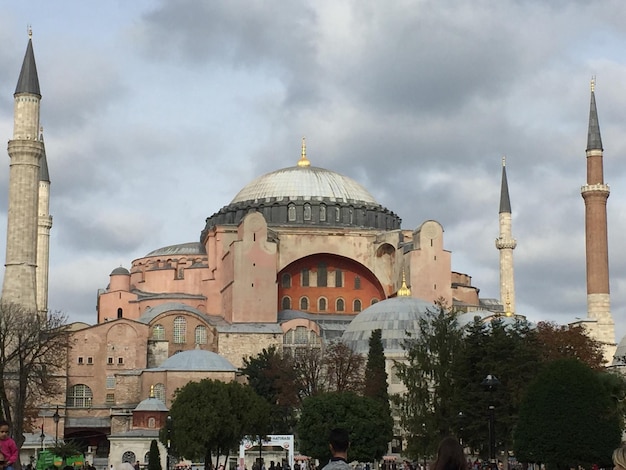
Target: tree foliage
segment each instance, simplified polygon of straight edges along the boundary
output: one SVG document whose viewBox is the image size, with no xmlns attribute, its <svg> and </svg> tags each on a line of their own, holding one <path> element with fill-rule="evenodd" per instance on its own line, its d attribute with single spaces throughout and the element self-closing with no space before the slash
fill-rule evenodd
<svg viewBox="0 0 626 470">
<path fill-rule="evenodd" d="M 170 438 L 173 455 L 194 459 L 203 459 L 211 464 L 213 455 L 217 457 L 216 466 L 219 465 L 220 457 L 224 456 L 226 462 L 231 451 L 237 449 L 242 438 L 247 435 L 266 435 L 269 418 L 269 404 L 257 395 L 251 387 L 234 382 L 225 383 L 220 381 L 205 379 L 199 382 L 190 382 L 176 392 L 170 411 L 172 422 Z M 161 429 L 161 438 L 162 442 L 167 442 L 167 429 Z"/>
<path fill-rule="evenodd" d="M 397 407 L 401 423 L 408 435 L 408 443 L 407 454 L 414 458 L 433 454 L 440 440 L 451 433 L 458 413 L 453 401 L 455 387 L 452 366 L 455 360 L 455 356 L 461 347 L 462 333 L 457 323 L 456 316 L 441 302 L 434 306 L 418 321 L 418 335 L 405 341 L 406 360 L 395 362 L 397 374 L 407 388 L 406 393 L 394 396 L 394 403 Z"/>
<path fill-rule="evenodd" d="M 349 391 L 360 393 L 363 387 L 363 368 L 365 360 L 363 356 L 355 352 L 345 343 L 341 341 L 335 341 L 326 347 L 324 352 L 322 366 L 323 366 L 322 375 L 325 379 L 326 387 L 326 391 L 344 392 Z"/>
<path fill-rule="evenodd" d="M 4 417 L 10 424 L 17 446 L 22 446 L 24 432 L 31 430 L 31 421 L 38 413 L 35 405 L 47 402 L 51 397 L 60 393 L 63 385 L 59 378 L 59 371 L 64 370 L 68 349 L 71 345 L 68 330 L 66 316 L 60 313 L 51 312 L 46 316 L 13 303 L 4 302 L 0 304 L 0 377 L 0 406 Z"/>
<path fill-rule="evenodd" d="M 274 433 L 292 433 L 295 426 L 295 410 L 299 403 L 299 389 L 293 385 L 298 383 L 298 378 L 295 373 L 292 359 L 288 356 L 283 357 L 274 345 L 263 350 L 256 356 L 244 358 L 242 372 L 247 377 L 249 386 L 270 405 L 269 430 Z"/>
<path fill-rule="evenodd" d="M 601 467 L 610 466 L 612 450 L 620 444 L 621 432 L 615 406 L 600 378 L 589 366 L 576 359 L 560 359 L 546 365 L 530 386 L 520 409 L 520 417 L 515 436 L 515 453 L 519 460 L 526 462 L 545 463 L 548 469 L 559 469 L 597 464 Z"/>
<path fill-rule="evenodd" d="M 369 343 L 369 348 L 365 373 L 364 395 L 371 397 L 385 403 L 389 404 L 388 383 L 388 378 L 385 367 L 385 361 L 384 350 L 382 340 L 382 332 L 379 328 L 371 332 Z"/>
<path fill-rule="evenodd" d="M 360 396 L 352 392 L 329 392 L 307 398 L 303 402 L 300 419 L 298 426 L 298 433 L 300 445 L 299 450 L 303 453 L 317 459 L 321 462 L 327 462 L 331 456 L 328 445 L 328 437 L 331 429 L 338 427 L 347 429 L 350 436 L 349 460 L 370 461 L 377 460 L 382 455 L 380 449 L 386 449 L 389 441 L 388 437 L 381 435 L 380 430 L 386 426 L 385 415 L 381 410 L 382 406 L 380 402 L 369 397 Z"/>
<path fill-rule="evenodd" d="M 557 359 L 568 358 L 575 358 L 585 363 L 593 369 L 599 370 L 604 367 L 604 357 L 601 343 L 591 338 L 582 325 L 558 325 L 552 322 L 539 322 L 536 327 L 537 340 L 538 346 L 541 350 L 541 356 L 544 362 L 550 362 Z"/>
<path fill-rule="evenodd" d="M 148 456 L 148 470 L 162 470 L 161 459 L 157 441 L 152 439 Z"/>
</svg>

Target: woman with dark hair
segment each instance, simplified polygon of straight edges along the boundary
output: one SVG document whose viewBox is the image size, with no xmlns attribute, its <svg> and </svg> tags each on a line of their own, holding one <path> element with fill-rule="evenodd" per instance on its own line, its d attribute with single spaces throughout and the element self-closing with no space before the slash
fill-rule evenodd
<svg viewBox="0 0 626 470">
<path fill-rule="evenodd" d="M 463 449 L 459 442 L 454 437 L 446 437 L 440 442 L 437 453 L 437 457 L 432 467 L 432 470 L 467 470 L 467 464 Z"/>
</svg>

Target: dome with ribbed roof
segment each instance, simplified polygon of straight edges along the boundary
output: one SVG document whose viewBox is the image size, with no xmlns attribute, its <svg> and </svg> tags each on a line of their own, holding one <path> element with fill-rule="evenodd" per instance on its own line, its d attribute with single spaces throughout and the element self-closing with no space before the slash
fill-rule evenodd
<svg viewBox="0 0 626 470">
<path fill-rule="evenodd" d="M 385 355 L 396 355 L 404 353 L 402 346 L 404 340 L 409 338 L 407 332 L 414 337 L 419 330 L 419 320 L 424 317 L 428 310 L 436 308 L 433 303 L 421 299 L 405 296 L 400 296 L 381 301 L 367 308 L 357 315 L 348 326 L 342 336 L 342 340 L 355 352 L 367 355 L 369 348 L 369 341 L 372 331 L 378 329 L 382 330 L 382 341 Z"/>
<path fill-rule="evenodd" d="M 257 201 L 277 199 L 295 199 L 299 198 L 315 200 L 326 200 L 332 202 L 355 202 L 378 205 L 373 196 L 361 185 L 352 179 L 335 172 L 321 168 L 309 166 L 295 166 L 282 169 L 260 176 L 247 185 L 236 195 L 231 204 L 247 201 Z"/>
</svg>

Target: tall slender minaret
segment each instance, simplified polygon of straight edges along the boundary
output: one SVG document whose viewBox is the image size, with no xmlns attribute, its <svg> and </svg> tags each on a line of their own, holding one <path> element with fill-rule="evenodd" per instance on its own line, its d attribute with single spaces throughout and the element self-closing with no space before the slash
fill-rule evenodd
<svg viewBox="0 0 626 470">
<path fill-rule="evenodd" d="M 606 206 L 610 191 L 608 185 L 604 183 L 603 170 L 603 151 L 595 99 L 595 77 L 591 82 L 591 96 L 587 147 L 586 151 L 587 163 L 587 184 L 581 187 L 581 192 L 585 205 L 586 265 L 588 318 L 595 321 L 596 325 L 588 325 L 593 337 L 605 345 L 605 356 L 613 355 L 610 351 L 615 349 L 615 343 L 614 322 L 611 314 L 610 301 L 607 223 L 607 215 Z"/>
<path fill-rule="evenodd" d="M 38 204 L 37 258 L 36 281 L 37 293 L 36 294 L 37 308 L 40 314 L 46 315 L 48 307 L 48 283 L 49 261 L 50 232 L 52 225 L 52 217 L 49 213 L 50 189 L 50 181 L 42 129 L 40 136 L 40 140 L 44 146 L 40 162 Z"/>
<path fill-rule="evenodd" d="M 496 247 L 499 251 L 500 255 L 500 302 L 504 307 L 506 315 L 511 315 L 516 313 L 515 306 L 515 294 L 513 260 L 513 251 L 516 247 L 516 241 L 512 236 L 512 218 L 511 209 L 506 172 L 505 157 L 502 157 L 502 176 L 499 215 L 499 237 L 495 240 Z"/>
<path fill-rule="evenodd" d="M 29 41 L 14 96 L 14 126 L 13 137 L 8 144 L 8 152 L 10 159 L 6 257 L 2 296 L 2 301 L 18 305 L 32 313 L 37 312 L 36 295 L 37 231 L 40 160 L 43 153 L 43 144 L 39 139 L 40 101 L 41 97 L 32 44 L 32 34 L 29 30 Z"/>
</svg>

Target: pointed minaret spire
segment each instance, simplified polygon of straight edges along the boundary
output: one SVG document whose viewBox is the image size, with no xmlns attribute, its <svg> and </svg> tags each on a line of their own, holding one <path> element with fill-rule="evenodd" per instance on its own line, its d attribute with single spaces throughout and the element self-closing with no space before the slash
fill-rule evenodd
<svg viewBox="0 0 626 470">
<path fill-rule="evenodd" d="M 506 160 L 504 156 L 502 159 L 502 176 L 499 215 L 499 237 L 495 240 L 496 247 L 499 251 L 500 255 L 500 303 L 504 306 L 506 306 L 505 313 L 509 315 L 515 314 L 515 293 L 514 280 L 513 257 L 513 251 L 516 247 L 516 241 L 512 236 L 512 218 L 506 170 Z"/>
<path fill-rule="evenodd" d="M 614 321 L 611 313 L 610 300 L 607 213 L 606 206 L 610 191 L 609 186 L 604 182 L 603 167 L 603 149 L 600 134 L 595 96 L 595 77 L 591 82 L 591 98 L 589 118 L 588 138 L 586 154 L 587 160 L 587 184 L 581 187 L 581 192 L 585 205 L 586 270 L 587 292 L 587 317 L 593 321 L 586 325 L 591 336 L 598 341 L 603 344 L 605 360 L 610 364 L 615 350 L 615 342 Z"/>
<path fill-rule="evenodd" d="M 20 74 L 16 88 L 15 94 L 26 93 L 36 95 L 41 98 L 38 76 L 34 55 L 32 43 L 32 29 L 29 29 L 29 39 Z"/>
<path fill-rule="evenodd" d="M 595 96 L 595 76 L 591 80 L 591 96 L 589 120 L 587 147 L 587 151 L 592 150 L 603 150 L 601 137 L 598 119 Z"/>
<path fill-rule="evenodd" d="M 299 161 L 298 162 L 298 166 L 302 167 L 306 167 L 310 166 L 310 162 L 307 158 L 306 149 L 306 138 L 304 137 L 302 138 L 301 153 L 301 157 Z"/>
<path fill-rule="evenodd" d="M 37 309 L 42 316 L 47 315 L 48 309 L 49 264 L 50 238 L 50 233 L 52 226 L 52 217 L 49 212 L 50 190 L 50 181 L 43 134 L 43 127 L 41 127 L 39 140 L 42 145 L 42 152 L 40 161 L 38 203 L 37 249 L 36 285 L 37 291 Z"/>
</svg>

